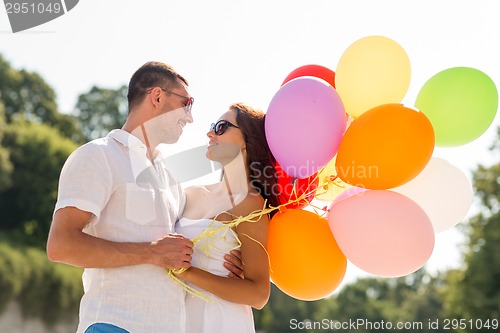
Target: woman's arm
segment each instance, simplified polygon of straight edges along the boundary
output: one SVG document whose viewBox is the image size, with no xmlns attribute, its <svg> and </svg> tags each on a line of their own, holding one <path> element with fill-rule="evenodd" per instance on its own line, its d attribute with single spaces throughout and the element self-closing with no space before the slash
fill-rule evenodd
<svg viewBox="0 0 500 333">
<path fill-rule="evenodd" d="M 237 233 L 241 243 L 241 254 L 243 263 L 244 275 L 244 279 L 229 278 L 215 275 L 201 269 L 193 267 L 178 275 L 182 279 L 195 285 L 225 300 L 236 303 L 246 304 L 260 310 L 267 302 L 269 298 L 270 292 L 269 262 L 266 250 L 264 248 L 267 244 L 267 240 L 269 219 L 267 215 L 262 215 L 257 222 L 242 222 L 237 227 Z M 249 213 L 254 210 L 248 210 Z M 258 209 L 262 209 L 261 205 Z"/>
</svg>

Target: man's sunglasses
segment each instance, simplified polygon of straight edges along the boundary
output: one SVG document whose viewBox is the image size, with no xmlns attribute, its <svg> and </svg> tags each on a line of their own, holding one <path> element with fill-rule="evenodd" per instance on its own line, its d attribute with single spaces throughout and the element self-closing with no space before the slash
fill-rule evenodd
<svg viewBox="0 0 500 333">
<path fill-rule="evenodd" d="M 174 92 L 164 89 L 160 87 L 163 91 L 167 92 L 182 98 L 186 99 L 187 100 L 183 103 L 184 105 L 184 107 L 183 107 L 186 112 L 189 113 L 191 112 L 192 106 L 194 102 L 194 98 L 178 94 Z"/>
<path fill-rule="evenodd" d="M 165 92 L 167 92 L 177 96 L 185 99 L 184 105 L 183 108 L 186 111 L 184 112 L 190 113 L 194 102 L 194 98 L 178 94 L 169 90 L 167 90 L 163 88 L 159 87 Z M 153 88 L 152 88 L 147 91 L 148 94 L 151 93 L 151 92 Z"/>
<path fill-rule="evenodd" d="M 229 127 L 239 128 L 239 127 L 226 120 L 220 120 L 215 123 L 212 123 L 210 127 L 210 131 L 214 131 L 214 133 L 218 136 L 219 136 L 223 135 L 228 128 Z"/>
</svg>

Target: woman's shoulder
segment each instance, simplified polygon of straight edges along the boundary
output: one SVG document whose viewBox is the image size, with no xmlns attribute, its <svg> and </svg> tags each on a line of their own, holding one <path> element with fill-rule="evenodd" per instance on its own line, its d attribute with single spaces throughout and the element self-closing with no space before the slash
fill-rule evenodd
<svg viewBox="0 0 500 333">
<path fill-rule="evenodd" d="M 265 200 L 259 193 L 255 191 L 250 191 L 245 199 L 247 201 L 248 205 L 253 207 L 262 209 L 264 208 Z"/>
<path fill-rule="evenodd" d="M 185 188 L 185 193 L 188 194 L 193 194 L 205 192 L 207 191 L 206 187 L 202 185 L 194 185 Z"/>
<path fill-rule="evenodd" d="M 185 191 L 186 197 L 189 200 L 193 202 L 194 201 L 199 203 L 201 201 L 209 200 L 209 199 L 213 193 L 209 187 L 205 185 L 194 185 L 192 186 L 186 187 L 184 191 Z"/>
<path fill-rule="evenodd" d="M 254 212 L 265 209 L 265 202 L 264 198 L 257 193 L 249 192 L 242 201 L 235 206 L 232 210 L 233 214 L 241 216 L 245 216 Z"/>
</svg>

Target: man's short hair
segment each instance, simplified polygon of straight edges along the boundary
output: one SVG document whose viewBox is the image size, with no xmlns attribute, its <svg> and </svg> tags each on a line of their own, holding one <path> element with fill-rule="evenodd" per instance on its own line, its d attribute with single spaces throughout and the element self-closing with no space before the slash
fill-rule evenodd
<svg viewBox="0 0 500 333">
<path fill-rule="evenodd" d="M 128 105 L 129 111 L 143 100 L 148 90 L 154 87 L 158 86 L 168 90 L 179 85 L 178 80 L 179 80 L 187 86 L 188 84 L 187 80 L 179 74 L 170 66 L 164 63 L 152 61 L 150 61 L 141 66 L 131 77 L 128 88 Z"/>
</svg>

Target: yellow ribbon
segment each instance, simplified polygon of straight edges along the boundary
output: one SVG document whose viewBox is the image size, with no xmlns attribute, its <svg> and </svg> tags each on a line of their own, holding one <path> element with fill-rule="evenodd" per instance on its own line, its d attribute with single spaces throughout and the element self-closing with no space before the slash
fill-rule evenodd
<svg viewBox="0 0 500 333">
<path fill-rule="evenodd" d="M 266 208 L 266 201 L 263 208 L 252 212 L 246 216 L 236 216 L 226 211 L 217 215 L 207 228 L 202 231 L 198 236 L 191 240 L 195 245 L 204 239 L 208 239 L 204 246 L 200 248 L 207 256 L 210 252 L 211 245 L 215 241 L 214 237 L 222 231 L 227 232 L 228 230 L 233 233 L 238 242 L 234 249 L 238 248 L 242 245 L 234 230 L 240 223 L 247 222 L 257 222 L 263 215 L 267 215 L 276 210 L 283 211 L 288 205 L 304 203 L 311 194 L 316 193 L 317 196 L 327 192 L 330 186 L 339 186 L 336 180 L 336 176 L 325 177 L 317 187 L 324 190 L 318 193 L 316 188 L 309 190 L 298 196 L 294 185 L 291 196 L 295 195 L 297 198 L 275 207 L 271 206 Z M 175 275 L 184 272 L 186 268 L 180 269 L 167 269 L 167 274 L 191 296 L 198 297 L 206 301 L 210 301 L 206 294 L 199 290 L 189 285 Z M 223 223 L 217 223 L 217 216 L 224 213 L 234 216 L 233 220 Z M 325 215 L 327 210 L 311 205 L 315 213 L 321 216 Z M 245 234 L 243 235 L 258 243 L 265 250 L 270 264 L 270 259 L 265 246 L 258 241 Z M 316 180 L 320 172 L 319 171 L 311 183 Z M 211 243 L 207 241 L 211 239 Z"/>
</svg>

